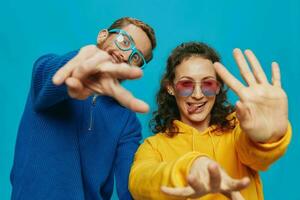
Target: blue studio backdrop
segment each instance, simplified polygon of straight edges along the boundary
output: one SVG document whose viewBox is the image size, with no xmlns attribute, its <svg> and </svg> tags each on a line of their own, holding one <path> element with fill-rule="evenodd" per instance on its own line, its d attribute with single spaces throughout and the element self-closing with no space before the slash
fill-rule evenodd
<svg viewBox="0 0 300 200">
<path fill-rule="evenodd" d="M 236 47 L 252 49 L 257 55 L 270 79 L 271 63 L 274 59 L 280 63 L 282 74 L 282 84 L 289 97 L 289 117 L 293 127 L 293 138 L 286 155 L 277 162 L 266 172 L 261 173 L 264 185 L 265 199 L 270 200 L 300 200 L 300 195 L 298 189 L 298 182 L 300 176 L 297 170 L 300 159 L 299 124 L 299 88 L 300 66 L 299 62 L 300 48 L 300 1 L 296 0 L 275 1 L 271 0 L 254 0 L 250 1 L 230 0 L 188 0 L 184 1 L 176 0 L 171 1 L 155 0 L 150 1 L 140 0 L 130 0 L 126 1 L 116 0 L 105 1 L 101 0 L 46 0 L 42 1 L 34 0 L 23 1 L 19 0 L 1 0 L 0 10 L 0 113 L 0 200 L 10 200 L 11 185 L 10 187 L 9 176 L 13 160 L 14 148 L 18 126 L 24 107 L 30 84 L 32 65 L 35 60 L 40 56 L 47 53 L 56 53 L 61 54 L 95 42 L 98 31 L 109 26 L 116 19 L 125 16 L 131 16 L 141 19 L 153 26 L 156 32 L 158 45 L 154 55 L 154 59 L 146 68 L 142 79 L 134 81 L 127 81 L 124 85 L 138 97 L 149 103 L 152 111 L 156 109 L 155 100 L 155 94 L 158 89 L 159 80 L 164 69 L 167 57 L 172 49 L 182 42 L 191 41 L 203 41 L 216 48 L 222 57 L 224 63 L 233 74 L 240 77 L 237 67 L 232 57 L 232 50 Z M 143 134 L 144 138 L 152 134 L 148 128 L 148 123 L 151 117 L 151 113 L 146 114 L 137 114 L 143 126 Z M 236 102 L 236 97 L 231 91 L 230 99 L 232 103 Z M 117 199 L 115 193 L 111 199 Z"/>
</svg>

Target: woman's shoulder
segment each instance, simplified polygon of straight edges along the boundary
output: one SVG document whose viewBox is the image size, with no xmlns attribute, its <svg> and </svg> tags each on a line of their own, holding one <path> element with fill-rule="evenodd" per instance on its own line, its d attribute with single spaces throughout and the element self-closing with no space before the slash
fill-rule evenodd
<svg viewBox="0 0 300 200">
<path fill-rule="evenodd" d="M 148 137 L 144 140 L 144 143 L 147 143 L 151 145 L 152 146 L 158 146 L 162 143 L 163 143 L 169 138 L 170 138 L 166 133 L 158 132 L 160 133 L 155 133 L 155 134 Z"/>
<path fill-rule="evenodd" d="M 153 142 L 163 140 L 167 138 L 168 137 L 169 137 L 166 133 L 160 132 L 159 133 L 155 133 L 152 135 L 146 138 L 145 141 L 149 141 Z"/>
</svg>

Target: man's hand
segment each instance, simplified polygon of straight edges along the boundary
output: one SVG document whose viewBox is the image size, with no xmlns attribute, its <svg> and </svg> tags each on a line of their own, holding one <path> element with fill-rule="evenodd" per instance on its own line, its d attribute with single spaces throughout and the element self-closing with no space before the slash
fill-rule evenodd
<svg viewBox="0 0 300 200">
<path fill-rule="evenodd" d="M 56 85 L 60 85 L 64 83 L 67 85 L 69 94 L 72 98 L 81 99 L 85 99 L 94 93 L 110 96 L 114 98 L 122 105 L 136 112 L 148 112 L 149 106 L 144 102 L 136 98 L 127 90 L 120 85 L 119 80 L 132 79 L 136 79 L 142 77 L 142 70 L 136 67 L 132 67 L 125 63 L 116 63 L 112 57 L 106 52 L 98 48 L 94 45 L 89 45 L 82 48 L 76 56 L 65 65 L 57 71 L 53 78 L 53 83 Z"/>
<path fill-rule="evenodd" d="M 239 190 L 243 189 L 248 186 L 250 182 L 249 178 L 244 178 L 240 180 L 234 179 L 229 176 L 216 162 L 212 160 L 207 157 L 199 157 L 193 163 L 188 177 L 187 178 L 188 186 L 183 188 L 175 188 L 167 187 L 163 186 L 161 189 L 165 194 L 175 196 L 173 197 L 190 198 L 197 198 L 201 197 L 210 193 L 221 193 L 233 200 L 245 200 L 240 193 Z"/>
<path fill-rule="evenodd" d="M 238 95 L 240 99 L 236 104 L 236 113 L 242 129 L 249 137 L 249 138 L 255 142 L 269 142 L 276 141 L 282 137 L 286 131 L 288 126 L 288 110 L 287 95 L 281 87 L 280 72 L 278 64 L 274 62 L 272 64 L 272 84 L 269 83 L 265 74 L 259 62 L 251 50 L 246 50 L 245 54 L 251 66 L 252 72 L 250 69 L 245 58 L 240 49 L 234 49 L 234 57 L 243 78 L 249 86 L 245 86 L 232 75 L 222 64 L 218 63 L 214 64 L 216 70 L 219 75 L 230 88 Z"/>
</svg>

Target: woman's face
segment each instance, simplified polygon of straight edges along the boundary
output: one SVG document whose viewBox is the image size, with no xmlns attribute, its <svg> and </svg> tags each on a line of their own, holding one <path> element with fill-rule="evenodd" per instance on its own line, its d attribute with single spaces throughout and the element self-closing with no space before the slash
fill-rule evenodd
<svg viewBox="0 0 300 200">
<path fill-rule="evenodd" d="M 184 61 L 176 67 L 175 72 L 175 78 L 173 84 L 169 85 L 168 90 L 175 97 L 180 114 L 181 120 L 185 123 L 195 127 L 202 126 L 206 126 L 205 129 L 209 125 L 210 117 L 210 113 L 214 104 L 216 96 L 210 92 L 215 90 L 213 89 L 219 88 L 218 85 L 210 85 L 216 83 L 216 73 L 213 64 L 210 60 L 196 56 L 192 56 Z M 194 90 L 185 89 L 191 86 L 191 83 L 194 83 Z"/>
</svg>

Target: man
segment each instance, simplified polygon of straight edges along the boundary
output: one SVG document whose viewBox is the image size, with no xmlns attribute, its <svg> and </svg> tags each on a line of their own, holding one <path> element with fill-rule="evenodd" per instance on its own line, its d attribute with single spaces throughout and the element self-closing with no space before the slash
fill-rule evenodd
<svg viewBox="0 0 300 200">
<path fill-rule="evenodd" d="M 152 59 L 152 51 L 156 45 L 154 32 L 150 26 L 136 19 L 130 18 L 121 18 L 113 23 L 109 28 L 99 32 L 96 45 L 89 45 L 81 48 L 79 52 L 75 51 L 62 56 L 51 54 L 39 58 L 34 65 L 32 83 L 25 109 L 20 125 L 16 144 L 14 164 L 11 174 L 12 192 L 12 199 L 32 200 L 61 199 L 89 199 L 93 200 L 110 199 L 113 190 L 114 176 L 116 179 L 116 185 L 119 199 L 131 199 L 128 189 L 128 176 L 133 157 L 141 138 L 141 127 L 134 112 L 148 112 L 148 105 L 135 97 L 128 91 L 121 86 L 119 80 L 140 78 L 143 74 L 140 68 Z"/>
</svg>

